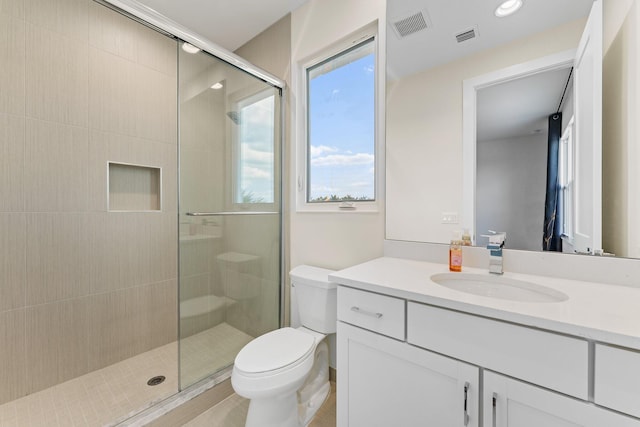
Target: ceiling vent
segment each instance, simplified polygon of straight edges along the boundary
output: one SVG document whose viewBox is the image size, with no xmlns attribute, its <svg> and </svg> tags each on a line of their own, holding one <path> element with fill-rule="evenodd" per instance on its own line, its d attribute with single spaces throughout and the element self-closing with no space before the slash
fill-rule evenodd
<svg viewBox="0 0 640 427">
<path fill-rule="evenodd" d="M 478 35 L 477 29 L 474 27 L 456 34 L 455 37 L 458 43 L 460 43 L 476 38 Z"/>
<path fill-rule="evenodd" d="M 403 38 L 420 31 L 428 29 L 432 27 L 427 11 L 423 10 L 416 13 L 393 20 L 391 24 L 394 31 L 399 38 Z"/>
</svg>

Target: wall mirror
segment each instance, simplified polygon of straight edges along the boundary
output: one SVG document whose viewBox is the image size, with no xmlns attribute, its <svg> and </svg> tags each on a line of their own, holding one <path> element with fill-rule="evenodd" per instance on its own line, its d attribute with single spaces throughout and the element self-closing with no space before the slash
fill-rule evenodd
<svg viewBox="0 0 640 427">
<path fill-rule="evenodd" d="M 640 257 L 640 228 L 633 223 L 640 213 L 640 181 L 633 171 L 640 154 L 633 141 L 636 88 L 634 77 L 638 70 L 637 41 L 633 35 L 640 18 L 634 0 L 523 0 L 521 9 L 509 17 L 497 17 L 495 12 L 502 0 L 387 0 L 387 164 L 386 239 L 448 244 L 456 230 L 469 229 L 476 245 L 486 245 L 486 228 L 507 232 L 506 248 L 543 251 L 545 223 L 545 201 L 556 200 L 556 237 L 561 243 L 554 249 L 568 253 L 613 254 L 624 257 Z M 549 159 L 548 132 L 557 133 L 557 156 Z M 551 169 L 558 175 L 555 195 L 547 191 L 547 175 Z M 600 36 L 592 36 L 593 10 L 600 8 Z M 550 117 L 562 113 L 560 125 L 549 129 Z M 594 45 L 592 51 L 584 50 L 585 41 Z"/>
</svg>

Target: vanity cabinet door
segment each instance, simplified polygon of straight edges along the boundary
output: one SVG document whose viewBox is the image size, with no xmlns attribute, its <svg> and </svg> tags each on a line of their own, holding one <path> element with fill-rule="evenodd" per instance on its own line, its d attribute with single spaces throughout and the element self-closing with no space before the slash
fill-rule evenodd
<svg viewBox="0 0 640 427">
<path fill-rule="evenodd" d="M 409 345 L 402 342 L 343 323 L 338 321 L 337 338 L 338 371 L 341 378 L 337 381 L 337 427 L 387 427 L 391 426 L 478 427 L 479 368 Z"/>
<path fill-rule="evenodd" d="M 627 427 L 640 427 L 640 420 L 618 414 L 596 406 L 591 403 L 578 400 L 493 373 L 485 370 L 483 378 L 483 427 L 490 427 Z"/>
</svg>

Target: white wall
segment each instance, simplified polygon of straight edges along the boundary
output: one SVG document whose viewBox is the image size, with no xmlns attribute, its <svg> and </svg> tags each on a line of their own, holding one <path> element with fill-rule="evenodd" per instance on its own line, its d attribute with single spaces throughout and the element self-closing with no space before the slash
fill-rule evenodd
<svg viewBox="0 0 640 427">
<path fill-rule="evenodd" d="M 640 175 L 637 164 L 640 159 L 640 151 L 638 147 L 638 103 L 640 99 L 640 62 L 638 51 L 640 44 L 640 5 L 638 0 L 619 0 L 604 2 L 603 113 L 603 248 L 608 252 L 627 257 L 640 257 L 640 226 L 637 220 L 640 216 Z"/>
<path fill-rule="evenodd" d="M 505 248 L 542 251 L 542 242 L 546 185 L 547 143 L 546 133 L 514 138 L 477 142 L 476 198 L 476 221 L 478 234 L 485 234 L 488 229 L 508 232 Z M 477 242 L 481 245 L 487 244 L 487 239 L 479 237 Z"/>
<path fill-rule="evenodd" d="M 344 268 L 382 255 L 384 234 L 384 216 L 383 207 L 377 213 L 309 213 L 295 212 L 295 199 L 296 165 L 292 162 L 291 169 L 289 208 L 290 212 L 290 267 L 307 264 L 334 269 Z M 291 95 L 292 111 L 296 111 L 302 95 L 296 85 L 300 76 L 300 63 L 317 54 L 331 45 L 360 29 L 377 20 L 383 24 L 379 28 L 379 42 L 381 54 L 384 55 L 386 0 L 311 0 L 292 13 L 292 87 Z M 295 159 L 296 145 L 305 142 L 296 140 L 295 130 L 290 147 L 291 158 Z M 294 117 L 292 121 L 294 129 L 304 117 Z"/>
<path fill-rule="evenodd" d="M 386 239 L 434 242 L 449 242 L 453 229 L 459 229 L 460 225 L 441 225 L 441 212 L 462 212 L 462 82 L 467 79 L 506 67 L 577 47 L 584 25 L 584 20 L 578 20 L 530 37 L 407 77 L 387 88 L 387 177 Z"/>
</svg>

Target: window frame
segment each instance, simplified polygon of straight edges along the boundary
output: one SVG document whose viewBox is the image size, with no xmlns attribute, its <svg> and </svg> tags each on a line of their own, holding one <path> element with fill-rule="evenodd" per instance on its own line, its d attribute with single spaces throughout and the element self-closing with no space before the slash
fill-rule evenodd
<svg viewBox="0 0 640 427">
<path fill-rule="evenodd" d="M 267 202 L 244 203 L 236 201 L 240 187 L 241 160 L 240 151 L 241 147 L 240 140 L 240 130 L 239 125 L 233 125 L 228 122 L 227 129 L 230 144 L 228 155 L 230 167 L 227 174 L 230 184 L 226 199 L 228 210 L 235 211 L 275 211 L 280 202 L 280 193 L 277 172 L 280 167 L 280 159 L 279 140 L 281 123 L 274 121 L 273 148 L 273 201 Z M 257 85 L 257 86 L 244 89 L 229 95 L 227 103 L 227 111 L 238 111 L 245 104 L 250 105 L 272 96 L 274 101 L 274 117 L 278 117 L 281 106 L 277 88 L 269 86 Z"/>
<path fill-rule="evenodd" d="M 564 130 L 560 139 L 558 169 L 558 186 L 560 191 L 562 202 L 562 229 L 561 236 L 569 243 L 573 245 L 575 213 L 575 121 L 573 115 Z"/>
<path fill-rule="evenodd" d="M 337 212 L 341 213 L 358 212 L 380 212 L 384 204 L 384 106 L 385 85 L 384 49 L 381 49 L 380 37 L 377 30 L 377 24 L 373 23 L 339 41 L 332 44 L 313 55 L 297 63 L 297 69 L 294 75 L 294 86 L 299 99 L 296 110 L 295 178 L 293 184 L 294 188 L 296 212 Z M 309 100 L 308 93 L 309 82 L 307 78 L 309 69 L 347 51 L 372 38 L 375 65 L 374 76 L 374 201 L 354 201 L 328 202 L 308 201 L 309 177 L 309 159 L 308 104 Z"/>
</svg>

